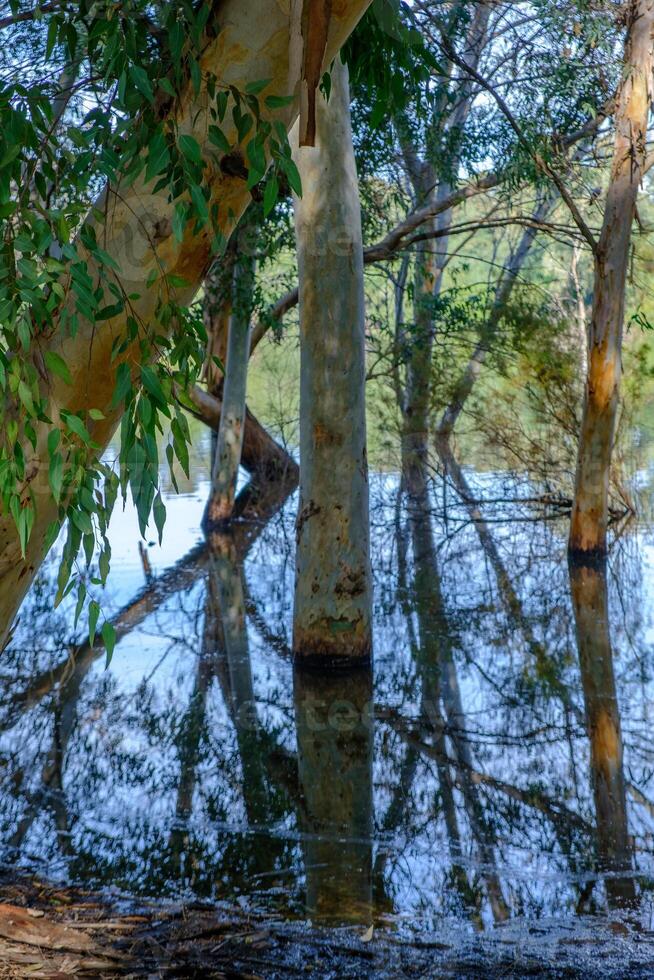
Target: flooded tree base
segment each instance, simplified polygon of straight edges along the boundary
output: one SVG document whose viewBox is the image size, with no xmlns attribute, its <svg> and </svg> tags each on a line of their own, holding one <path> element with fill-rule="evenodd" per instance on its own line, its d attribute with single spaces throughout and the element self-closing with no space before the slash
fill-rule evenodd
<svg viewBox="0 0 654 980">
<path fill-rule="evenodd" d="M 48 884 L 7 872 L 0 878 L 0 980 L 25 977 L 50 979 L 71 977 L 226 978 L 233 980 L 273 980 L 284 977 L 354 978 L 451 977 L 502 977 L 597 978 L 597 956 L 602 958 L 602 977 L 644 978 L 654 976 L 654 932 L 644 931 L 624 917 L 596 917 L 529 922 L 517 918 L 483 935 L 456 925 L 420 937 L 391 928 L 373 930 L 356 927 L 330 929 L 245 910 L 235 906 L 144 900 Z"/>
</svg>

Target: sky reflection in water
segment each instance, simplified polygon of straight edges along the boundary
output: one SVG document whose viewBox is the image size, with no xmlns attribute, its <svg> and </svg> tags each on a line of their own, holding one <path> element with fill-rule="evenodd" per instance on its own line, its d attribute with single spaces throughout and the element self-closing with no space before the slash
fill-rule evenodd
<svg viewBox="0 0 654 980">
<path fill-rule="evenodd" d="M 476 929 L 519 916 L 541 918 L 626 908 L 649 927 L 654 819 L 654 747 L 651 733 L 653 572 L 651 530 L 646 526 L 624 533 L 607 569 L 567 571 L 564 522 L 534 520 L 529 503 L 517 508 L 501 501 L 525 492 L 507 476 L 467 474 L 470 494 L 498 501 L 480 511 L 464 504 L 453 486 L 435 482 L 410 503 L 399 504 L 395 477 L 372 476 L 375 595 L 375 683 L 366 671 L 331 678 L 293 673 L 288 647 L 292 608 L 295 499 L 268 501 L 269 521 L 205 543 L 198 530 L 207 488 L 170 500 L 164 546 L 149 548 L 154 577 L 146 582 L 138 553 L 137 519 L 131 510 L 116 516 L 112 537 L 114 559 L 106 605 L 120 636 L 110 670 L 104 670 L 104 653 L 73 637 L 71 609 L 52 611 L 56 566 L 48 564 L 25 605 L 14 640 L 2 659 L 0 818 L 3 861 L 56 877 L 143 894 L 234 900 L 330 923 L 398 922 L 429 929 L 451 919 Z"/>
</svg>

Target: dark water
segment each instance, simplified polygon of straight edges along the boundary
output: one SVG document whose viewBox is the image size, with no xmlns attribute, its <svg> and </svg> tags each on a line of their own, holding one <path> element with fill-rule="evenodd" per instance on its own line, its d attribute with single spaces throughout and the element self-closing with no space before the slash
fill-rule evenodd
<svg viewBox="0 0 654 980">
<path fill-rule="evenodd" d="M 521 943 L 600 918 L 616 929 L 649 933 L 654 882 L 654 677 L 654 535 L 646 520 L 620 530 L 608 567 L 569 571 L 565 554 L 566 521 L 527 500 L 529 492 L 509 474 L 467 474 L 469 495 L 487 501 L 480 508 L 464 502 L 452 483 L 437 478 L 411 502 L 399 500 L 395 475 L 371 476 L 375 590 L 375 674 L 294 675 L 288 648 L 292 610 L 295 497 L 261 501 L 267 520 L 240 524 L 233 536 L 204 541 L 198 531 L 207 488 L 202 482 L 181 497 L 171 497 L 164 547 L 149 547 L 152 577 L 147 580 L 139 556 L 136 516 L 129 509 L 113 522 L 114 567 L 103 606 L 116 624 L 119 640 L 111 666 L 73 630 L 71 609 L 53 610 L 55 563 L 49 564 L 28 598 L 13 642 L 0 661 L 0 861 L 56 878 L 138 894 L 228 901 L 322 923 L 469 934 L 527 924 Z M 646 473 L 642 501 L 647 512 Z"/>
</svg>

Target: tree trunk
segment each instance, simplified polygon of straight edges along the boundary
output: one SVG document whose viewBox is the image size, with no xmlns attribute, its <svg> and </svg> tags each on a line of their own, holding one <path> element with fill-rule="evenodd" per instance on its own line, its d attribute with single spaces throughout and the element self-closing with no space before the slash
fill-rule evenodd
<svg viewBox="0 0 654 980">
<path fill-rule="evenodd" d="M 231 312 L 229 323 L 226 370 L 223 390 L 222 409 L 216 447 L 212 467 L 212 486 L 204 520 L 209 527 L 232 517 L 242 453 L 246 408 L 247 373 L 250 348 L 250 327 L 255 279 L 255 261 L 240 245 L 250 225 L 246 225 L 238 239 L 233 278 Z"/>
<path fill-rule="evenodd" d="M 252 478 L 262 482 L 285 479 L 290 483 L 299 481 L 299 466 L 286 450 L 275 441 L 252 413 L 246 407 L 241 462 Z M 217 434 L 220 425 L 222 410 L 222 399 L 213 396 L 198 386 L 194 386 L 180 398 L 180 403 Z"/>
<path fill-rule="evenodd" d="M 407 365 L 403 412 L 401 447 L 403 480 L 410 487 L 415 480 L 419 481 L 418 473 L 427 464 L 428 452 L 431 391 L 432 358 L 434 335 L 434 302 L 439 292 L 442 276 L 442 269 L 437 261 L 435 250 L 442 243 L 433 241 L 426 241 L 418 246 L 415 261 L 413 310 L 414 328 L 410 337 L 411 350 Z M 434 226 L 433 221 L 427 230 Z"/>
<path fill-rule="evenodd" d="M 97 232 L 103 248 L 123 269 L 121 284 L 126 294 L 140 294 L 129 306 L 129 313 L 145 324 L 153 323 L 160 289 L 144 287 L 152 271 L 160 278 L 162 271 L 183 277 L 189 285 L 176 289 L 177 302 L 191 302 L 209 266 L 211 240 L 208 228 L 194 236 L 189 225 L 180 244 L 171 233 L 173 208 L 165 189 L 155 195 L 138 178 L 129 187 L 107 188 L 99 204 L 107 219 Z M 222 82 L 242 89 L 262 79 L 270 79 L 268 91 L 284 95 L 296 82 L 289 54 L 291 27 L 289 10 L 275 0 L 224 0 L 218 6 L 202 56 L 203 78 L 212 73 Z M 114 338 L 124 335 L 127 313 L 98 324 L 81 322 L 75 338 L 60 331 L 42 346 L 62 355 L 74 379 L 71 387 L 53 375 L 49 380 L 50 415 L 56 420 L 60 410 L 100 409 L 107 418 L 90 423 L 91 435 L 102 451 L 113 434 L 120 412 L 110 410 L 115 384 L 116 363 L 111 358 Z M 0 648 L 6 637 L 15 613 L 45 555 L 44 540 L 46 529 L 58 514 L 48 486 L 47 438 L 50 426 L 39 426 L 37 448 L 26 453 L 27 481 L 38 505 L 35 522 L 24 561 L 12 517 L 0 517 Z M 216 161 L 211 175 L 213 191 L 211 204 L 218 203 L 221 230 L 227 238 L 251 197 L 244 180 L 224 173 Z M 205 90 L 196 97 L 191 83 L 172 111 L 181 133 L 192 134 L 206 148 L 208 133 Z M 324 64 L 329 64 L 366 9 L 370 0 L 346 0 L 333 6 Z M 297 97 L 292 105 L 282 110 L 262 110 L 290 126 L 298 112 Z M 237 146 L 236 126 L 226 134 L 231 144 Z M 91 260 L 88 273 L 97 280 Z"/>
<path fill-rule="evenodd" d="M 337 59 L 333 68 L 330 102 L 317 98 L 317 146 L 300 148 L 297 158 L 303 186 L 303 199 L 295 201 L 300 291 L 301 379 L 300 412 L 300 500 L 298 516 L 293 649 L 298 660 L 340 663 L 365 661 L 371 654 L 371 587 L 365 409 L 365 356 L 363 262 L 359 198 L 350 124 L 347 68 Z"/>
<path fill-rule="evenodd" d="M 222 386 L 227 355 L 227 345 L 232 307 L 232 296 L 236 255 L 234 235 L 229 243 L 223 256 L 213 264 L 204 282 L 203 319 L 208 338 L 207 345 L 207 355 L 202 377 L 206 383 L 208 391 L 215 396 L 220 394 Z M 217 358 L 223 368 L 215 362 Z"/>
<path fill-rule="evenodd" d="M 329 677 L 297 669 L 293 672 L 300 790 L 302 803 L 301 817 L 306 876 L 306 911 L 322 923 L 341 924 L 346 922 L 367 925 L 372 921 L 372 887 L 373 777 L 372 673 L 368 667 L 342 674 L 335 672 Z"/>
<path fill-rule="evenodd" d="M 570 553 L 579 557 L 606 554 L 609 474 L 619 394 L 625 291 L 632 227 L 638 190 L 645 162 L 648 115 L 652 94 L 654 0 L 636 0 L 624 6 L 627 20 L 623 78 L 616 106 L 614 154 L 602 228 L 595 256 L 593 305 L 590 328 L 587 378 L 578 453 L 575 493 L 569 540 Z"/>
<path fill-rule="evenodd" d="M 623 746 L 611 648 L 606 567 L 604 562 L 580 566 L 572 564 L 570 568 L 571 592 L 575 618 L 579 660 L 590 749 L 591 781 L 596 809 L 598 857 L 602 870 L 610 873 L 605 882 L 609 899 L 618 905 L 635 899 L 634 880 L 629 874 L 632 870 L 632 855 L 627 822 L 626 799 L 623 765 Z M 617 871 L 625 873 L 624 877 L 616 876 Z"/>
</svg>

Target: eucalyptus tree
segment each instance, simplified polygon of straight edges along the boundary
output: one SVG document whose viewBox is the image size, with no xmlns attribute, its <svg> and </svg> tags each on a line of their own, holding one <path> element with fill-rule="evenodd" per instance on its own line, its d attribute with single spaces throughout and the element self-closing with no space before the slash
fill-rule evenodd
<svg viewBox="0 0 654 980">
<path fill-rule="evenodd" d="M 359 196 L 350 122 L 350 99 L 347 67 L 337 58 L 332 68 L 329 100 L 319 99 L 316 108 L 316 147 L 301 146 L 296 154 L 304 195 L 295 200 L 300 309 L 301 376 L 300 407 L 300 498 L 298 514 L 293 646 L 297 660 L 345 663 L 369 659 L 372 645 L 372 611 L 365 403 L 365 326 L 362 240 Z"/>
<path fill-rule="evenodd" d="M 117 491 L 131 486 L 143 531 L 151 513 L 161 532 L 165 511 L 158 486 L 157 434 L 170 424 L 169 464 L 187 465 L 189 432 L 174 397 L 174 384 L 188 385 L 201 371 L 206 337 L 200 319 L 187 311 L 214 253 L 220 251 L 273 158 L 275 167 L 266 193 L 275 195 L 275 171 L 295 173 L 285 133 L 297 113 L 300 87 L 306 88 L 310 61 L 328 65 L 368 5 L 368 0 L 348 0 L 332 8 L 330 18 L 304 37 L 301 14 L 312 14 L 310 2 L 285 9 L 273 1 L 234 0 L 172 5 L 129 1 L 125 3 L 66 3 L 23 9 L 14 4 L 0 23 L 4 41 L 1 66 L 0 219 L 2 223 L 0 286 L 2 429 L 0 453 L 0 638 L 4 636 L 34 574 L 65 520 L 69 526 L 59 581 L 59 599 L 78 583 L 78 609 L 85 605 L 86 587 L 76 565 L 81 548 L 88 564 L 99 544 L 99 581 L 106 580 L 110 551 L 105 531 Z M 121 417 L 120 477 L 101 457 Z M 52 78 L 65 79 L 69 63 L 80 67 L 65 93 Z M 100 609 L 90 604 L 90 633 L 94 633 Z M 111 626 L 107 624 L 105 641 L 112 645 Z"/>
<path fill-rule="evenodd" d="M 593 300 L 588 340 L 587 374 L 583 414 L 579 443 L 575 491 L 569 541 L 570 554 L 584 556 L 605 554 L 607 541 L 609 476 L 619 396 L 626 285 L 630 258 L 630 243 L 639 187 L 646 168 L 648 126 L 654 88 L 654 4 L 649 0 L 631 0 L 621 5 L 618 16 L 624 20 L 625 32 L 622 74 L 615 105 L 613 157 L 599 239 L 590 241 L 594 262 Z"/>
</svg>

